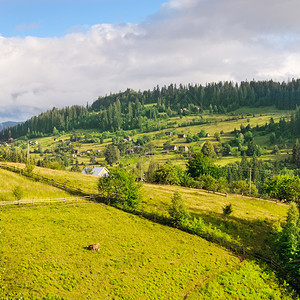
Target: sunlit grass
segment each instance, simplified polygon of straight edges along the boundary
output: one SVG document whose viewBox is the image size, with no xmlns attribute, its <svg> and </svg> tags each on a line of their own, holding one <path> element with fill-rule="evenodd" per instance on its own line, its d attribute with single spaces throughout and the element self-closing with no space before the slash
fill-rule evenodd
<svg viewBox="0 0 300 300">
<path fill-rule="evenodd" d="M 247 197 L 243 197 L 240 195 L 229 195 L 227 196 L 210 193 L 197 189 L 174 186 L 143 184 L 143 210 L 163 215 L 167 215 L 171 202 L 171 197 L 175 191 L 179 191 L 182 195 L 186 206 L 188 210 L 192 215 L 200 217 L 208 224 L 214 226 L 219 231 L 224 233 L 224 238 L 227 239 L 229 234 L 230 240 L 240 245 L 259 252 L 267 246 L 265 240 L 269 238 L 271 234 L 273 223 L 284 220 L 289 206 L 281 204 L 277 204 L 273 202 Z M 233 209 L 233 213 L 228 217 L 223 217 L 223 207 L 231 202 Z"/>
<path fill-rule="evenodd" d="M 23 194 L 22 199 L 48 199 L 61 198 L 70 196 L 70 194 L 64 191 L 51 186 L 45 185 L 41 183 L 33 181 L 15 173 L 0 169 L 0 200 L 3 201 L 11 200 L 15 200 L 13 193 L 14 189 L 18 186 L 22 186 Z"/>
<path fill-rule="evenodd" d="M 213 277 L 237 266 L 239 260 L 228 252 L 200 238 L 182 232 L 178 230 L 159 225 L 99 204 L 63 207 L 42 207 L 31 209 L 10 209 L 0 212 L 2 232 L 1 241 L 2 271 L 0 296 L 4 297 L 22 296 L 26 299 L 38 298 L 54 296 L 66 299 L 111 299 L 116 298 L 137 299 L 182 299 L 187 292 L 192 289 L 196 283 Z M 94 242 L 100 242 L 100 251 L 94 253 L 83 248 Z"/>
</svg>

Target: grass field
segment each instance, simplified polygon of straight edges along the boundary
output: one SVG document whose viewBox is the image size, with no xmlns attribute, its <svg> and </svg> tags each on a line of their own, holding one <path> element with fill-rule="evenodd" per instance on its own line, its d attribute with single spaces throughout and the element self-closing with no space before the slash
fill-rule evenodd
<svg viewBox="0 0 300 300">
<path fill-rule="evenodd" d="M 277 222 L 281 222 L 285 220 L 289 206 L 284 204 L 255 198 L 243 197 L 240 195 L 228 194 L 227 196 L 214 194 L 198 189 L 187 188 L 178 186 L 148 184 L 144 183 L 142 189 L 143 201 L 139 209 L 141 212 L 152 213 L 159 215 L 168 216 L 168 212 L 171 202 L 172 195 L 175 191 L 179 191 L 182 195 L 188 210 L 194 216 L 199 217 L 211 227 L 210 231 L 215 230 L 219 236 L 233 242 L 250 250 L 261 251 L 268 251 L 265 241 L 269 238 L 272 231 L 272 226 Z M 79 187 L 87 194 L 97 194 L 97 186 L 98 178 L 93 176 L 64 171 L 60 171 L 35 167 L 34 172 L 48 178 L 53 179 L 57 182 L 63 183 L 67 183 L 72 186 Z M 230 216 L 225 218 L 222 213 L 224 205 L 232 204 L 233 212 Z M 19 167 L 24 165 L 17 164 Z"/>
<path fill-rule="evenodd" d="M 208 193 L 202 190 L 173 186 L 143 184 L 143 210 L 150 212 L 156 212 L 159 214 L 167 214 L 171 201 L 172 196 L 175 191 L 179 191 L 182 195 L 186 206 L 189 212 L 193 215 L 201 218 L 213 228 L 217 230 L 219 236 L 245 247 L 250 250 L 261 251 L 267 251 L 265 242 L 270 236 L 274 223 L 285 220 L 287 213 L 288 205 L 278 204 L 264 200 L 246 197 L 242 198 L 242 195 L 229 195 L 227 196 Z M 229 217 L 223 217 L 223 207 L 232 203 L 233 211 Z"/>
<path fill-rule="evenodd" d="M 0 295 L 1 299 L 185 299 L 196 299 L 203 294 L 209 299 L 210 295 L 216 295 L 216 286 L 219 278 L 223 278 L 221 285 L 224 291 L 219 299 L 225 299 L 224 295 L 236 295 L 234 299 L 251 299 L 248 297 L 275 299 L 290 299 L 283 287 L 279 286 L 276 279 L 268 270 L 264 270 L 256 264 L 252 262 L 255 272 L 250 270 L 247 263 L 240 263 L 239 259 L 223 249 L 198 237 L 170 228 L 159 225 L 100 204 L 88 204 L 84 205 L 41 207 L 22 209 L 5 209 L 0 211 L 1 223 L 1 268 Z M 235 282 L 236 290 L 232 281 L 243 273 L 251 275 L 251 290 L 246 280 Z M 96 242 L 101 244 L 99 253 L 88 251 L 83 247 Z"/>
<path fill-rule="evenodd" d="M 0 178 L 4 180 L 0 180 L 0 201 L 8 201 L 15 200 L 13 193 L 14 189 L 18 186 L 21 186 L 23 190 L 23 195 L 22 199 L 46 199 L 50 198 L 52 199 L 57 198 L 61 198 L 71 196 L 66 192 L 61 190 L 54 187 L 45 185 L 38 182 L 33 182 L 33 181 L 15 173 L 0 169 Z"/>
<path fill-rule="evenodd" d="M 176 229 L 157 224 L 102 204 L 87 203 L 79 205 L 61 205 L 26 207 L 0 207 L 0 299 L 229 299 L 292 299 L 270 270 L 253 261 L 242 261 L 231 252 L 215 244 Z M 143 184 L 143 205 L 140 209 L 166 215 L 174 190 L 180 191 L 190 212 L 202 218 L 239 243 L 244 245 L 248 239 L 247 247 L 261 248 L 263 240 L 267 235 L 273 222 L 286 216 L 287 207 L 264 201 L 231 195 L 227 197 L 206 193 L 200 190 L 177 187 Z M 35 172 L 60 181 L 66 180 L 71 184 L 75 184 L 88 192 L 96 191 L 97 178 L 74 173 L 35 168 Z M 21 183 L 32 187 L 32 193 L 38 193 L 38 190 L 50 191 L 52 187 L 25 179 L 17 174 L 1 170 L 0 178 L 7 178 L 11 186 Z M 222 206 L 229 202 L 233 203 L 234 213 L 226 219 L 221 216 Z M 100 242 L 100 252 L 93 252 L 86 250 L 85 245 Z"/>
</svg>

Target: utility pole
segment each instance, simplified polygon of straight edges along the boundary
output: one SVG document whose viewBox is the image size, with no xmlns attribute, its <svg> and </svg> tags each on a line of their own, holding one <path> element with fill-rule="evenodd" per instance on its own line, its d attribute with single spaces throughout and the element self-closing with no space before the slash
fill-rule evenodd
<svg viewBox="0 0 300 300">
<path fill-rule="evenodd" d="M 30 156 L 29 147 L 29 143 L 28 141 L 27 148 L 27 162 L 29 165 L 30 161 Z"/>
<path fill-rule="evenodd" d="M 143 181 L 143 173 L 142 169 L 144 169 L 142 167 L 143 163 L 143 159 L 141 159 L 141 168 L 140 181 Z"/>
<path fill-rule="evenodd" d="M 249 174 L 249 196 L 251 196 L 251 173 L 252 169 L 250 167 Z"/>
</svg>

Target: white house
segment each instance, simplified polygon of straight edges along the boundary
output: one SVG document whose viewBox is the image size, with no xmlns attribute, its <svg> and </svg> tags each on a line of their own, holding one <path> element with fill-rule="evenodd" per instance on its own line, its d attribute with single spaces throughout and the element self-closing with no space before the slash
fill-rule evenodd
<svg viewBox="0 0 300 300">
<path fill-rule="evenodd" d="M 109 172 L 107 168 L 105 167 L 85 167 L 82 172 L 82 174 L 87 175 L 91 175 L 95 176 L 104 177 L 109 176 Z"/>
</svg>

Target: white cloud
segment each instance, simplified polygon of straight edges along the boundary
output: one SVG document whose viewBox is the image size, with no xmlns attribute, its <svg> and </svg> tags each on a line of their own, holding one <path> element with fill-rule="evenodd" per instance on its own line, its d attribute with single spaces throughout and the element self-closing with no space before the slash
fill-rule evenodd
<svg viewBox="0 0 300 300">
<path fill-rule="evenodd" d="M 99 96 L 128 88 L 141 89 L 172 83 L 203 83 L 222 80 L 270 79 L 283 80 L 300 75 L 300 58 L 298 53 L 300 37 L 300 21 L 297 15 L 300 5 L 299 0 L 268 0 L 264 1 L 226 0 L 172 0 L 162 6 L 160 11 L 139 24 L 96 25 L 87 30 L 76 30 L 62 38 L 42 38 L 28 37 L 24 39 L 0 37 L 0 115 L 3 120 L 12 119 L 22 120 L 54 106 L 61 107 L 68 105 L 90 103 Z"/>
</svg>

